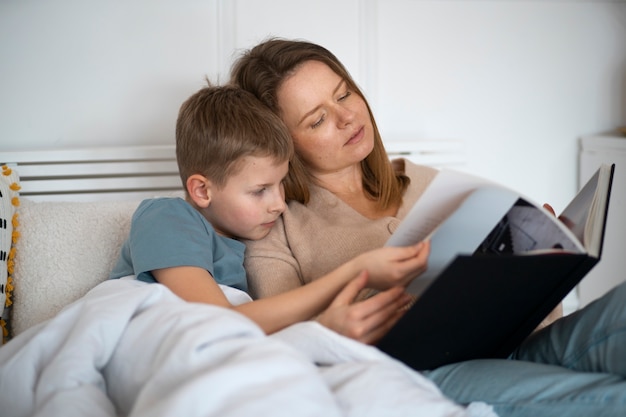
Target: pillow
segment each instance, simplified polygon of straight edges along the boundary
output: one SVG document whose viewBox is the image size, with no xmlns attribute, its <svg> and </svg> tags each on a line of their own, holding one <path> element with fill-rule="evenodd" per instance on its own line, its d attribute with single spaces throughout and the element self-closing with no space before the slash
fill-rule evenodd
<svg viewBox="0 0 626 417">
<path fill-rule="evenodd" d="M 65 306 L 81 297 L 100 282 L 106 280 L 118 257 L 121 246 L 129 233 L 130 221 L 139 201 L 80 202 L 34 202 L 23 196 L 18 212 L 20 223 L 20 236 L 16 245 L 15 269 L 13 278 L 15 283 L 12 318 L 12 336 L 16 335 L 36 324 L 51 318 Z"/>
<path fill-rule="evenodd" d="M 14 244 L 17 237 L 17 219 L 16 208 L 19 203 L 19 179 L 17 173 L 8 166 L 4 165 L 1 167 L 0 184 L 0 323 L 2 334 L 0 341 L 0 345 L 4 343 L 8 340 L 10 332 L 10 324 L 9 319 L 12 302 L 13 278 L 12 276 L 13 272 L 15 252 Z"/>
</svg>

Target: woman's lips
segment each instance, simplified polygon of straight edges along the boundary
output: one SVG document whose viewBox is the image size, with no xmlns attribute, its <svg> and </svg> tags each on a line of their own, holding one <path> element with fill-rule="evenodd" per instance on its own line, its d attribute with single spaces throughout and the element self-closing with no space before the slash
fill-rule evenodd
<svg viewBox="0 0 626 417">
<path fill-rule="evenodd" d="M 350 145 L 356 143 L 358 143 L 363 138 L 364 134 L 364 129 L 362 126 L 354 135 L 350 137 L 350 138 L 346 143 L 346 145 Z"/>
</svg>

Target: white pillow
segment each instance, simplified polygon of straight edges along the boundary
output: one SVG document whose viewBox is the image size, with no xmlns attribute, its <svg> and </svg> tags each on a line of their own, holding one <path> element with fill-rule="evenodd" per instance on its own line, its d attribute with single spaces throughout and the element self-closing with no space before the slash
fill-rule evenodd
<svg viewBox="0 0 626 417">
<path fill-rule="evenodd" d="M 13 302 L 11 324 L 13 337 L 36 324 L 52 317 L 68 304 L 82 296 L 100 282 L 106 280 L 117 259 L 121 245 L 128 235 L 131 218 L 139 202 L 118 201 L 110 202 L 34 202 L 22 197 L 18 208 L 19 230 L 20 236 L 16 245 Z"/>
</svg>

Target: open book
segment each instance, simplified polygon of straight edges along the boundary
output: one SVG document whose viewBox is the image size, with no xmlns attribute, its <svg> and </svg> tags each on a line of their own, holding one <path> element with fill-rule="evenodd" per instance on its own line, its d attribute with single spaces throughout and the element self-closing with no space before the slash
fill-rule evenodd
<svg viewBox="0 0 626 417">
<path fill-rule="evenodd" d="M 444 364 L 470 359 L 508 356 L 562 300 L 600 259 L 614 169 L 614 165 L 602 165 L 558 217 L 515 191 L 482 178 L 451 170 L 440 171 L 386 244 L 401 247 L 429 238 L 431 245 L 428 269 L 411 283 L 407 291 L 417 296 L 417 301 L 396 325 L 379 343 L 380 348 L 417 369 L 430 369 Z"/>
</svg>

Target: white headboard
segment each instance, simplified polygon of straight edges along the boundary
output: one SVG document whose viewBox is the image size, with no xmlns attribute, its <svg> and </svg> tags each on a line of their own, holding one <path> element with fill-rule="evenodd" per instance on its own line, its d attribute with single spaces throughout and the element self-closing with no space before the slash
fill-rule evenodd
<svg viewBox="0 0 626 417">
<path fill-rule="evenodd" d="M 459 140 L 431 139 L 413 139 L 409 136 L 403 137 L 395 135 L 385 136 L 385 148 L 390 158 L 397 158 L 401 157 L 409 160 L 417 164 L 432 166 L 436 168 L 453 168 L 458 169 L 463 167 L 467 162 L 467 156 L 464 142 Z"/>
<path fill-rule="evenodd" d="M 33 151 L 0 152 L 0 165 L 5 164 L 15 168 L 20 177 L 21 188 L 20 195 L 34 201 L 94 201 L 117 200 L 138 200 L 155 196 L 182 195 L 183 191 L 176 161 L 174 145 L 160 145 L 158 146 L 138 146 L 99 148 L 41 150 Z M 391 158 L 404 157 L 416 163 L 438 167 L 458 167 L 464 165 L 466 160 L 464 145 L 461 141 L 447 140 L 421 140 L 397 138 L 385 144 Z"/>
<path fill-rule="evenodd" d="M 174 144 L 173 145 L 143 146 L 57 150 L 6 152 L 0 152 L 0 163 L 15 167 L 20 177 L 20 195 L 34 201 L 78 201 L 137 200 L 158 195 L 182 194 L 182 186 L 176 161 Z"/>
</svg>

